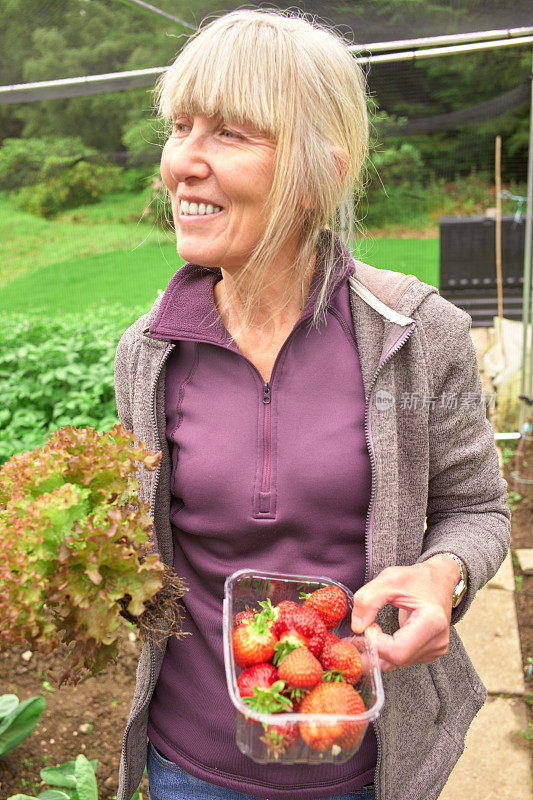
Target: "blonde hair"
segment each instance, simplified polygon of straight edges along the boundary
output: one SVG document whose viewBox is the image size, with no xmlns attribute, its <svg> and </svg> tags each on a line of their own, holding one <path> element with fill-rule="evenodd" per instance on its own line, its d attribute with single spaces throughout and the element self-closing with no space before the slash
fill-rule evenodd
<svg viewBox="0 0 533 800">
<path fill-rule="evenodd" d="M 220 115 L 224 120 L 251 124 L 277 141 L 274 181 L 265 204 L 267 219 L 264 235 L 236 279 L 236 286 L 245 281 L 248 288 L 243 299 L 243 331 L 252 320 L 253 312 L 277 255 L 289 238 L 300 232 L 300 248 L 291 273 L 294 279 L 282 303 L 283 309 L 300 294 L 302 306 L 305 281 L 313 254 L 319 249 L 316 267 L 323 266 L 312 323 L 318 326 L 320 319 L 325 318 L 334 263 L 334 230 L 338 227 L 338 207 L 361 189 L 361 171 L 368 143 L 368 125 L 364 76 L 341 36 L 298 13 L 267 10 L 239 10 L 224 15 L 202 26 L 190 39 L 157 85 L 157 100 L 160 115 L 171 118 L 175 113 Z M 349 157 L 349 163 L 343 163 L 334 147 L 344 148 Z"/>
</svg>

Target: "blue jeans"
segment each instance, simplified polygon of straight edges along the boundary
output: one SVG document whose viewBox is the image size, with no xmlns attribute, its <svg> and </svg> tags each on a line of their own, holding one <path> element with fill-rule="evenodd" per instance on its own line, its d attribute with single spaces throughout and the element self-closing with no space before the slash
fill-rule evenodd
<svg viewBox="0 0 533 800">
<path fill-rule="evenodd" d="M 212 784 L 195 778 L 167 759 L 149 742 L 147 768 L 150 800 L 258 800 L 258 798 Z M 375 800 L 374 787 L 370 786 L 334 797 L 329 800 Z"/>
</svg>

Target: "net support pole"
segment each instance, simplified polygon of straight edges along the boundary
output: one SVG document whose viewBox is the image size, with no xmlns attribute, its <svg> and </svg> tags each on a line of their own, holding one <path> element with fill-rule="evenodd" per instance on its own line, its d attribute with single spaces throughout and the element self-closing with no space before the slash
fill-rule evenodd
<svg viewBox="0 0 533 800">
<path fill-rule="evenodd" d="M 528 359 L 528 335 L 531 328 L 532 296 L 532 250 L 533 228 L 533 57 L 532 59 L 532 72 L 530 76 L 531 84 L 530 119 L 528 165 L 526 222 L 524 256 L 523 305 L 522 317 L 523 331 L 521 362 L 521 395 L 531 398 L 533 379 L 533 342 L 532 340 Z M 521 399 L 520 412 L 520 425 L 519 430 L 522 434 L 524 424 L 529 406 L 526 400 Z"/>
</svg>

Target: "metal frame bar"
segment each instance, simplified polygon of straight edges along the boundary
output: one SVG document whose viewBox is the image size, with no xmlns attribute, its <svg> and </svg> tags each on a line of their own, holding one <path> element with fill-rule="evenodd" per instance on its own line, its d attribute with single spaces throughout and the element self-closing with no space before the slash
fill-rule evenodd
<svg viewBox="0 0 533 800">
<path fill-rule="evenodd" d="M 457 44 L 495 39 L 513 38 L 533 35 L 533 27 L 519 27 L 515 28 L 447 35 L 390 41 L 351 45 L 349 49 L 357 52 L 368 51 L 372 53 L 382 51 L 389 51 L 421 47 L 431 47 L 440 45 Z"/>
<path fill-rule="evenodd" d="M 159 67 L 147 69 L 128 71 L 29 83 L 0 86 L 0 104 L 63 98 L 102 93 L 109 91 L 120 91 L 131 88 L 148 87 L 169 67 Z M 533 36 L 528 36 L 447 47 L 441 47 L 364 57 L 356 57 L 356 61 L 361 64 L 379 63 L 427 58 L 486 49 L 533 44 Z"/>
<path fill-rule="evenodd" d="M 462 53 L 479 51 L 489 49 L 529 44 L 533 44 L 533 35 L 490 41 L 482 41 L 473 43 L 450 46 L 438 47 L 434 47 L 418 50 L 409 50 L 400 53 L 396 52 L 386 53 L 381 55 L 369 56 L 357 56 L 356 61 L 360 64 L 365 64 L 395 62 L 428 58 Z"/>
<path fill-rule="evenodd" d="M 197 27 L 177 17 L 142 0 L 118 0 L 127 5 L 135 5 L 143 10 L 154 14 L 176 23 L 193 31 L 197 30 Z"/>
<path fill-rule="evenodd" d="M 531 398 L 533 383 L 533 334 L 531 335 L 529 359 L 529 371 L 527 354 L 528 336 L 533 326 L 532 266 L 533 256 L 533 247 L 532 243 L 533 237 L 533 78 L 531 84 L 530 122 L 529 140 L 527 194 L 525 241 L 524 256 L 523 305 L 522 318 L 523 334 L 521 358 L 521 396 Z M 522 398 L 520 406 L 519 429 L 522 434 L 527 414 L 526 401 Z"/>
</svg>

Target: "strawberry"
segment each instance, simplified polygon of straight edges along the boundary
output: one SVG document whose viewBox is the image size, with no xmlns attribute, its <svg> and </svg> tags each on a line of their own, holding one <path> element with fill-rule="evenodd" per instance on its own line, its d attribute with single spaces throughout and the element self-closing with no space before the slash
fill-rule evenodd
<svg viewBox="0 0 533 800">
<path fill-rule="evenodd" d="M 269 688 L 276 682 L 278 675 L 276 668 L 272 664 L 266 663 L 261 663 L 252 666 L 242 672 L 237 681 L 240 697 L 253 697 L 254 693 L 254 688 Z"/>
<path fill-rule="evenodd" d="M 300 688 L 306 688 L 314 686 L 322 679 L 323 671 L 321 664 L 306 647 L 300 647 L 291 651 L 281 662 L 278 669 L 278 675 L 280 679 L 287 682 L 291 687 Z"/>
<path fill-rule="evenodd" d="M 297 723 L 287 723 L 272 725 L 263 724 L 264 733 L 260 740 L 266 744 L 268 753 L 276 759 L 288 749 L 296 744 L 299 736 Z"/>
<path fill-rule="evenodd" d="M 282 633 L 288 630 L 292 627 L 292 613 L 300 609 L 300 607 L 295 601 L 284 600 L 274 607 L 274 621 L 272 627 L 273 633 L 279 638 Z"/>
<path fill-rule="evenodd" d="M 234 618 L 234 628 L 238 627 L 245 621 L 251 621 L 255 617 L 256 611 L 252 609 L 249 608 L 237 613 Z"/>
<path fill-rule="evenodd" d="M 305 599 L 303 606 L 307 608 L 310 607 L 316 610 L 324 621 L 327 629 L 333 628 L 342 620 L 346 613 L 348 606 L 346 595 L 342 589 L 335 585 L 331 584 L 320 588 L 309 594 L 301 596 Z"/>
<path fill-rule="evenodd" d="M 323 752 L 330 750 L 335 746 L 345 750 L 351 749 L 359 744 L 365 732 L 367 723 L 363 720 L 357 721 L 345 721 L 337 717 L 330 722 L 299 721 L 299 728 L 300 734 L 308 746 L 315 750 Z M 365 710 L 364 703 L 358 692 L 350 684 L 344 683 L 319 683 L 304 699 L 300 708 L 300 714 L 361 715 Z"/>
<path fill-rule="evenodd" d="M 343 642 L 339 641 L 323 648 L 320 658 L 321 663 L 324 668 L 331 672 L 328 678 L 338 679 L 339 674 L 347 683 L 356 684 L 361 676 L 362 670 L 361 658 L 358 649 L 348 642 Z"/>
<path fill-rule="evenodd" d="M 327 631 L 325 635 L 323 646 L 320 654 L 319 659 L 323 667 L 326 669 L 329 667 L 328 658 L 331 647 L 334 643 L 340 642 L 339 637 L 331 631 Z"/>
<path fill-rule="evenodd" d="M 320 654 L 323 644 L 326 632 L 326 627 L 319 614 L 312 608 L 299 607 L 292 615 L 292 627 L 309 640 L 307 646 L 310 652 L 317 658 Z"/>
<path fill-rule="evenodd" d="M 253 665 L 268 661 L 272 658 L 277 639 L 270 629 L 272 621 L 266 609 L 254 616 L 254 620 L 246 621 L 233 630 L 232 637 L 233 652 L 236 664 L 243 669 Z"/>
<path fill-rule="evenodd" d="M 307 647 L 309 640 L 293 628 L 292 628 L 280 634 L 279 639 L 275 646 L 275 653 L 273 659 L 274 664 L 278 665 L 291 651 L 300 647 Z"/>
</svg>

